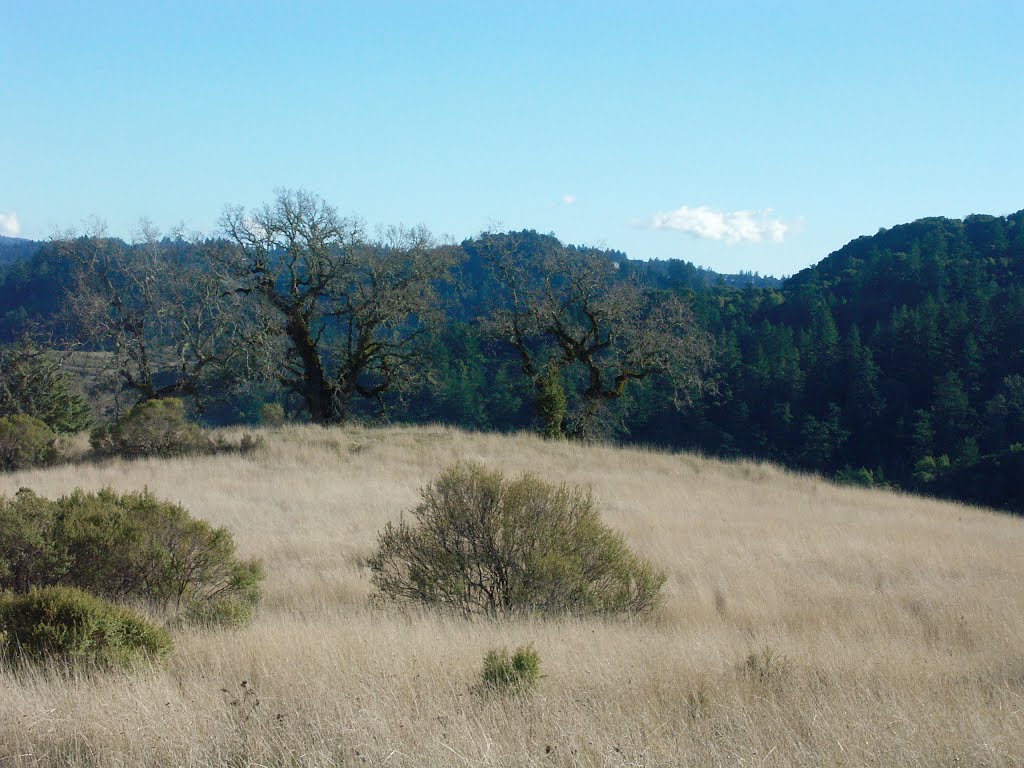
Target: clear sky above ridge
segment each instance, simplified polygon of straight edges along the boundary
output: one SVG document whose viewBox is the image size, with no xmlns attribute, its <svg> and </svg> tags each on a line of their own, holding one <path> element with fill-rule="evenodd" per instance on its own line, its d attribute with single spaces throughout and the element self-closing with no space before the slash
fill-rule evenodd
<svg viewBox="0 0 1024 768">
<path fill-rule="evenodd" d="M 491 226 L 552 232 L 564 241 L 621 249 L 633 258 L 681 258 L 725 272 L 747 269 L 781 276 L 813 264 L 854 237 L 927 215 L 1007 214 L 1024 207 L 1024 2 L 827 3 L 541 2 L 60 2 L 5 0 L 0 6 L 0 233 L 40 239 L 97 215 L 112 233 L 128 238 L 141 215 L 167 229 L 182 220 L 192 229 L 213 233 L 225 203 L 253 206 L 270 199 L 276 186 L 305 187 L 374 225 L 421 224 L 459 241 Z"/>
</svg>

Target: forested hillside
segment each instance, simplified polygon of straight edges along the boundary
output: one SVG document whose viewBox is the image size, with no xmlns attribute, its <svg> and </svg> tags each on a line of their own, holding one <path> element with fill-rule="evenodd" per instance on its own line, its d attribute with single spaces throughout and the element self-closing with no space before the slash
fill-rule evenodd
<svg viewBox="0 0 1024 768">
<path fill-rule="evenodd" d="M 8 263 L 20 260 L 28 259 L 39 248 L 39 243 L 30 240 L 19 238 L 14 238 L 0 235 L 0 264 Z"/>
<path fill-rule="evenodd" d="M 781 291 L 736 291 L 696 297 L 702 316 L 721 343 L 720 392 L 682 420 L 681 429 L 700 436 L 694 444 L 716 451 L 763 454 L 792 465 L 830 472 L 842 471 L 852 479 L 892 482 L 902 486 L 1021 509 L 1024 455 L 1024 211 L 1008 217 L 972 216 L 964 220 L 926 219 L 857 239 L 815 266 L 787 280 Z"/>
<path fill-rule="evenodd" d="M 342 295 L 295 295 L 295 308 L 311 300 L 309 336 L 334 345 L 317 360 L 340 388 L 317 393 L 291 385 L 289 378 L 225 356 L 225 344 L 251 342 L 259 311 L 223 303 L 225 295 L 250 297 L 260 286 L 258 271 L 234 274 L 229 292 L 181 279 L 173 298 L 130 293 L 157 259 L 176 266 L 162 274 L 200 274 L 225 280 L 225 253 L 249 254 L 251 267 L 288 249 L 253 251 L 243 240 L 190 243 L 166 240 L 134 245 L 104 240 L 107 285 L 95 281 L 98 249 L 86 237 L 73 244 L 17 245 L 18 258 L 0 267 L 0 340 L 11 342 L 29 325 L 49 324 L 54 335 L 95 350 L 134 349 L 111 335 L 82 332 L 83 312 L 67 312 L 67 297 L 82 290 L 82 266 L 91 264 L 95 297 L 121 286 L 142 318 L 162 301 L 177 306 L 176 323 L 141 331 L 147 371 L 120 372 L 130 400 L 172 393 L 191 398 L 209 421 L 253 421 L 265 402 L 281 402 L 296 420 L 310 417 L 313 402 L 347 392 L 340 419 L 385 416 L 395 421 L 444 422 L 481 430 L 536 428 L 555 434 L 693 448 L 715 455 L 764 457 L 859 484 L 886 484 L 1024 512 L 1024 210 L 1008 217 L 928 218 L 860 238 L 783 283 L 756 275 L 720 276 L 683 261 L 642 262 L 618 252 L 572 247 L 533 232 L 491 234 L 442 248 L 421 240 L 373 244 Z M 173 334 L 213 296 L 224 321 L 214 333 L 186 344 Z M 291 331 L 264 325 L 259 338 L 263 355 L 281 354 L 301 369 L 304 358 Z M 381 286 L 407 290 L 420 284 L 388 318 L 359 312 L 353 296 L 377 296 L 375 307 L 384 306 Z M 344 357 L 341 341 L 372 323 L 356 351 L 391 346 L 380 359 Z M 420 267 L 401 276 L 405 259 L 419 259 Z M 100 300 L 90 311 L 115 312 Z M 266 294 L 273 307 L 284 298 Z"/>
</svg>

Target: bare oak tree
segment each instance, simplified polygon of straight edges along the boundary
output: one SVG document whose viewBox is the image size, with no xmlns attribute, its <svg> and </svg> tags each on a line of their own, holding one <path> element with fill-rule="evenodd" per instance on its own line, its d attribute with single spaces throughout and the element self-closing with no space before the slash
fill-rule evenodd
<svg viewBox="0 0 1024 768">
<path fill-rule="evenodd" d="M 172 238 L 163 238 L 150 222 L 142 220 L 135 243 L 129 244 L 106 235 L 102 228 L 81 236 L 67 235 L 54 239 L 54 245 L 74 266 L 74 286 L 67 299 L 67 309 L 80 344 L 103 353 L 106 372 L 113 378 L 117 389 L 128 392 L 135 402 L 172 396 L 191 397 L 200 404 L 223 395 L 232 382 L 242 377 L 252 345 L 247 341 L 259 324 L 235 297 L 226 294 L 207 262 L 209 249 L 217 245 L 182 239 L 179 232 Z"/>
<path fill-rule="evenodd" d="M 551 238 L 525 232 L 504 235 L 484 234 L 477 243 L 501 290 L 487 319 L 490 330 L 513 345 L 522 362 L 522 370 L 536 388 L 538 409 L 548 435 L 566 434 L 585 439 L 599 436 L 608 429 L 608 404 L 622 398 L 631 382 L 657 377 L 665 383 L 677 407 L 704 384 L 704 376 L 711 361 L 710 336 L 698 327 L 688 304 L 677 294 L 653 291 L 617 275 L 617 265 L 603 254 L 564 246 Z M 574 384 L 579 405 L 575 413 L 566 411 L 565 383 Z"/>
<path fill-rule="evenodd" d="M 356 397 L 371 400 L 383 409 L 385 393 L 402 389 L 421 373 L 419 340 L 438 312 L 437 285 L 448 278 L 454 259 L 451 249 L 437 247 L 425 229 L 389 229 L 378 240 L 367 240 L 358 221 L 340 216 L 333 206 L 307 191 L 278 190 L 273 201 L 248 214 L 242 207 L 228 207 L 220 222 L 233 247 L 224 251 L 220 263 L 222 274 L 233 293 L 258 301 L 272 316 L 283 350 L 276 377 L 287 390 L 298 397 L 315 423 L 339 423 L 348 419 Z"/>
</svg>

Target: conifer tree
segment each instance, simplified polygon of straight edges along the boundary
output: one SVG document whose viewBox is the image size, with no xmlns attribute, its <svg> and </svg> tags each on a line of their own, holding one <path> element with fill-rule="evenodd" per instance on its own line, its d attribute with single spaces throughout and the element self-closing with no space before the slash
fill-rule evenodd
<svg viewBox="0 0 1024 768">
<path fill-rule="evenodd" d="M 86 430 L 91 424 L 90 408 L 85 398 L 73 390 L 66 374 L 61 370 L 59 362 L 31 342 L 24 340 L 14 345 L 0 349 L 0 417 L 22 414 L 36 418 L 48 425 L 55 432 L 68 434 Z"/>
</svg>

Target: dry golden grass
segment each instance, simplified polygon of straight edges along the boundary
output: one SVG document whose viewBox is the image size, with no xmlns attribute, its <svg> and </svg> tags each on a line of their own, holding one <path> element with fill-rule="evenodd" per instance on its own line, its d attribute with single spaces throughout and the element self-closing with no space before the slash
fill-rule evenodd
<svg viewBox="0 0 1024 768">
<path fill-rule="evenodd" d="M 69 680 L 36 672 L 0 672 L 0 765 L 179 766 L 259 765 L 520 766 L 853 766 L 1020 766 L 1024 759 L 1024 521 L 990 512 L 899 495 L 842 488 L 757 463 L 720 463 L 692 456 L 547 442 L 528 436 L 479 435 L 444 429 L 292 428 L 266 433 L 267 446 L 254 455 L 72 466 L 0 477 L 0 494 L 24 486 L 53 497 L 77 487 L 148 488 L 233 531 L 243 554 L 263 557 L 269 574 L 263 610 L 250 628 L 177 633 L 175 654 L 166 669 Z M 592 487 L 610 524 L 669 574 L 667 603 L 656 617 L 639 622 L 528 618 L 502 623 L 366 607 L 371 588 L 364 562 L 382 525 L 416 503 L 419 488 L 456 459 L 473 459 L 513 474 L 523 470 Z M 484 695 L 475 688 L 487 649 L 525 643 L 539 650 L 544 676 L 534 696 L 524 699 Z"/>
</svg>

